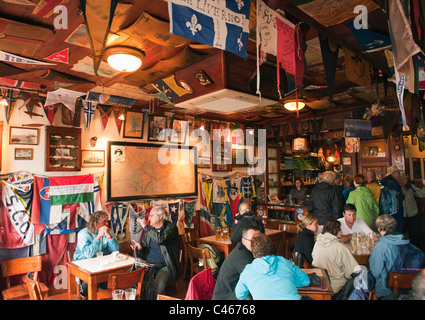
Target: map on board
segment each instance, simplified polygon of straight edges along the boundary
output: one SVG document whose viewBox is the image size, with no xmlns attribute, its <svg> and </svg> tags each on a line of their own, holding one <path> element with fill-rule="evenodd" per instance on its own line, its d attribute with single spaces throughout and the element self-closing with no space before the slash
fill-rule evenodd
<svg viewBox="0 0 425 320">
<path fill-rule="evenodd" d="M 172 196 L 185 196 L 196 195 L 197 185 L 196 167 L 190 157 L 193 153 L 193 149 L 187 149 L 183 150 L 175 146 L 171 146 L 167 149 L 161 145 L 118 142 L 109 142 L 108 149 L 108 161 L 109 165 L 108 180 L 108 200 L 125 200 L 149 198 Z M 178 160 L 174 160 L 171 155 L 171 151 L 179 155 Z M 169 163 L 163 164 L 164 157 L 170 160 Z"/>
</svg>

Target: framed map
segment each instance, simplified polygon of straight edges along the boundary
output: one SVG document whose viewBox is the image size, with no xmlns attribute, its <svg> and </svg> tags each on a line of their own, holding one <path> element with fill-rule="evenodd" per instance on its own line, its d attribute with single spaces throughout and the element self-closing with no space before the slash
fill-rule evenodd
<svg viewBox="0 0 425 320">
<path fill-rule="evenodd" d="M 196 153 L 196 147 L 183 148 L 179 145 L 135 143 L 118 141 L 109 141 L 107 152 L 108 165 L 107 180 L 107 201 L 146 199 L 169 197 L 176 197 L 197 196 L 197 167 L 193 158 Z"/>
</svg>

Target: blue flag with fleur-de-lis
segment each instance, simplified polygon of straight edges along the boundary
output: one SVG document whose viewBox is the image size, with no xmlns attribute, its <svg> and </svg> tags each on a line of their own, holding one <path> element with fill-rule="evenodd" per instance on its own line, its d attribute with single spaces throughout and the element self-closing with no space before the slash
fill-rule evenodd
<svg viewBox="0 0 425 320">
<path fill-rule="evenodd" d="M 202 0 L 198 1 L 182 0 L 169 0 L 170 33 L 176 35 L 204 44 L 228 51 L 244 58 L 247 56 L 246 47 L 249 34 L 249 20 L 251 0 L 218 0 L 214 1 Z"/>
</svg>

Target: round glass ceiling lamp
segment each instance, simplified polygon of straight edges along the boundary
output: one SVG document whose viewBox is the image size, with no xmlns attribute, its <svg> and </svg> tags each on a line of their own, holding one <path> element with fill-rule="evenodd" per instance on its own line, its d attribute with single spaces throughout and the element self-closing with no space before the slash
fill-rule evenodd
<svg viewBox="0 0 425 320">
<path fill-rule="evenodd" d="M 106 49 L 105 54 L 108 64 L 113 68 L 121 72 L 132 72 L 137 70 L 141 67 L 142 63 L 142 59 L 144 58 L 145 54 L 140 50 L 134 48 L 122 46 L 114 46 Z"/>
<path fill-rule="evenodd" d="M 289 102 L 285 102 L 284 105 L 285 108 L 290 111 L 296 111 L 297 109 L 296 105 L 296 101 L 287 101 Z M 298 110 L 300 110 L 304 108 L 305 107 L 305 103 L 301 101 L 298 101 Z"/>
</svg>

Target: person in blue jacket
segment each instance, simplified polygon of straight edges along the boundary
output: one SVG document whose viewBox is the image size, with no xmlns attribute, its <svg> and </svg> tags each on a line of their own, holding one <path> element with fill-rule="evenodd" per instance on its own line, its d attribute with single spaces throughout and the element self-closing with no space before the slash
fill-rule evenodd
<svg viewBox="0 0 425 320">
<path fill-rule="evenodd" d="M 235 295 L 239 300 L 246 299 L 250 293 L 253 300 L 301 300 L 301 296 L 298 294 L 297 287 L 309 286 L 311 280 L 306 273 L 286 259 L 281 256 L 275 256 L 273 253 L 273 245 L 271 239 L 264 234 L 259 234 L 254 236 L 251 240 L 252 253 L 255 258 L 252 263 L 247 265 L 241 274 L 235 289 Z"/>
<path fill-rule="evenodd" d="M 391 216 L 387 214 L 379 215 L 375 222 L 378 232 L 382 235 L 376 243 L 369 259 L 369 268 L 376 280 L 376 294 L 378 298 L 381 297 L 386 296 L 392 293 L 392 289 L 387 286 L 389 274 L 389 271 L 393 265 L 399 253 L 399 246 L 407 244 L 411 242 L 403 236 L 405 235 L 395 232 L 397 224 L 396 220 Z"/>
</svg>

